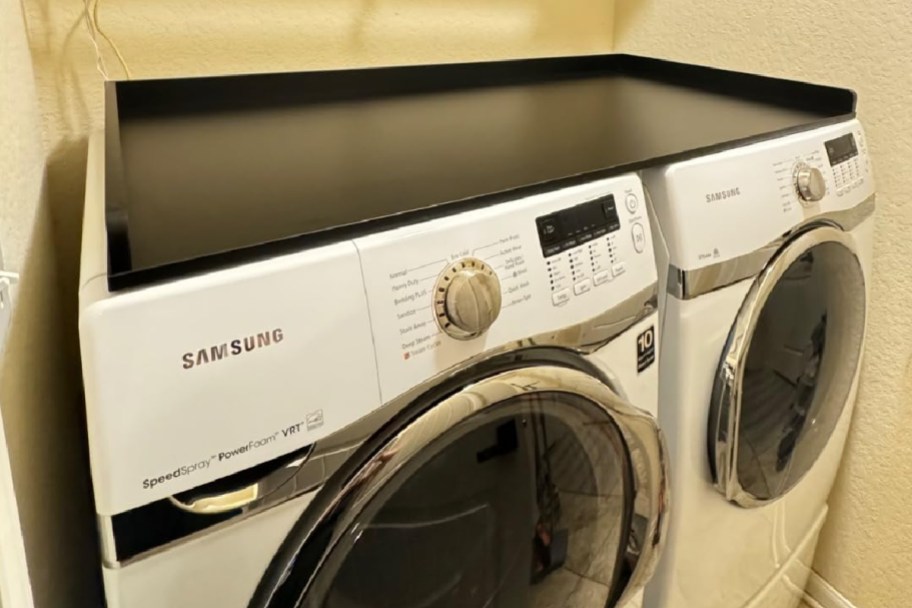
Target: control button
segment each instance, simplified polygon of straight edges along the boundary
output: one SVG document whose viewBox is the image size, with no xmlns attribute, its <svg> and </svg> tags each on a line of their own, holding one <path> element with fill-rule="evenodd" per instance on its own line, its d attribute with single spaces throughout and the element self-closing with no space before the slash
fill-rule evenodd
<svg viewBox="0 0 912 608">
<path fill-rule="evenodd" d="M 613 277 L 617 277 L 623 274 L 626 270 L 625 263 L 618 263 L 613 266 L 612 271 Z"/>
<path fill-rule="evenodd" d="M 638 207 L 639 203 L 638 199 L 636 195 L 631 193 L 626 196 L 625 201 L 625 205 L 627 209 L 631 214 L 636 212 Z"/>
<path fill-rule="evenodd" d="M 800 200 L 802 204 L 820 201 L 826 195 L 826 182 L 823 174 L 818 168 L 810 166 L 806 163 L 799 163 L 795 171 L 795 179 L 796 187 Z M 846 178 L 844 165 L 840 169 L 842 178 Z"/>
<path fill-rule="evenodd" d="M 451 337 L 461 340 L 473 339 L 485 333 L 497 319 L 501 310 L 502 301 L 501 286 L 498 276 L 490 266 L 477 258 L 467 257 L 457 261 L 447 268 L 438 278 L 434 288 L 434 307 L 436 320 L 441 330 Z"/>
<path fill-rule="evenodd" d="M 565 289 L 555 292 L 552 296 L 552 301 L 554 306 L 558 306 L 562 305 L 566 303 L 570 300 L 570 293 L 569 289 Z"/>
<path fill-rule="evenodd" d="M 641 253 L 644 251 L 646 244 L 646 239 L 644 227 L 641 223 L 634 223 L 631 229 L 631 232 L 634 248 L 637 253 Z"/>
<path fill-rule="evenodd" d="M 593 278 L 594 284 L 597 286 L 601 285 L 609 281 L 613 278 L 610 272 L 606 270 L 595 274 Z"/>
<path fill-rule="evenodd" d="M 537 218 L 537 225 L 540 239 L 543 244 L 549 244 L 559 239 L 560 237 L 560 223 L 558 218 L 553 216 Z"/>
<path fill-rule="evenodd" d="M 586 279 L 575 284 L 574 289 L 574 293 L 577 295 L 581 295 L 591 291 L 592 283 L 590 279 Z"/>
<path fill-rule="evenodd" d="M 561 252 L 563 249 L 561 245 L 557 244 L 558 245 L 553 245 L 543 248 L 543 254 L 546 258 Z"/>
</svg>

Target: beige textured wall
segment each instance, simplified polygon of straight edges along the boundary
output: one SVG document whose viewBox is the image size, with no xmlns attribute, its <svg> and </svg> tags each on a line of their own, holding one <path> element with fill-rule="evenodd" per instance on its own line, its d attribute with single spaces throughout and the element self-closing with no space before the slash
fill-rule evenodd
<svg viewBox="0 0 912 608">
<path fill-rule="evenodd" d="M 832 498 L 832 509 L 814 567 L 860 608 L 908 607 L 912 588 L 912 521 L 908 512 L 912 499 L 912 367 L 912 311 L 912 277 L 908 263 L 912 256 L 912 168 L 912 4 L 907 0 L 790 2 L 782 0 L 760 2 L 704 0 L 617 0 L 615 51 L 645 54 L 853 87 L 860 95 L 860 116 L 866 126 L 878 183 L 878 221 L 870 332 L 857 412 L 845 462 Z"/>
<path fill-rule="evenodd" d="M 8 270 L 18 271 L 22 269 L 31 238 L 31 230 L 42 196 L 44 157 L 41 141 L 41 124 L 38 112 L 33 70 L 19 5 L 13 0 L 0 0 L 0 139 L 3 143 L 0 147 L 0 220 L 0 250 Z"/>
<path fill-rule="evenodd" d="M 81 425 L 81 402 L 72 366 L 61 347 L 63 327 L 50 218 L 45 191 L 45 157 L 33 69 L 19 2 L 15 0 L 0 0 L 0 238 L 7 269 L 20 272 L 22 280 L 14 293 L 15 303 L 11 329 L 0 363 L 0 404 L 27 557 L 36 605 L 47 608 L 94 601 L 96 577 L 80 557 L 94 549 L 94 536 L 88 526 L 72 526 L 74 520 L 91 523 Z M 7 588 L 1 594 L 11 607 L 24 606 L 25 598 L 12 599 Z M 15 563 L 3 563 L 4 575 L 16 574 Z M 3 537 L 5 558 L 13 541 Z"/>
</svg>

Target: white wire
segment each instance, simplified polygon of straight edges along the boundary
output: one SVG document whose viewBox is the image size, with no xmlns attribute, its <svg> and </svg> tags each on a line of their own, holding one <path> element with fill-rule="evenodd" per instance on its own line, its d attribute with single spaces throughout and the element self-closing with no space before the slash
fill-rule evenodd
<svg viewBox="0 0 912 608">
<path fill-rule="evenodd" d="M 100 0 L 95 0 L 92 16 L 93 21 L 96 32 L 100 34 L 114 52 L 128 79 L 132 79 L 132 74 L 120 50 L 114 42 L 104 31 L 101 26 L 98 15 Z"/>
<path fill-rule="evenodd" d="M 104 62 L 101 51 L 98 44 L 96 32 L 92 22 L 90 6 L 90 0 L 84 0 L 84 19 L 96 56 L 96 68 L 105 80 L 109 80 L 109 78 Z"/>
<path fill-rule="evenodd" d="M 84 19 L 96 56 L 96 67 L 106 81 L 110 79 L 98 41 L 98 36 L 101 36 L 114 53 L 123 69 L 128 79 L 132 79 L 132 74 L 120 50 L 109 36 L 100 28 L 98 17 L 99 0 L 84 0 Z"/>
</svg>

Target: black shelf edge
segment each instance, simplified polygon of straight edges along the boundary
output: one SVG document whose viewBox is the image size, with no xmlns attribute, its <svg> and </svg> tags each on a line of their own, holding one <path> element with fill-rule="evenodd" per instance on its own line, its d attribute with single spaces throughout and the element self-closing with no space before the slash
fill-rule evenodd
<svg viewBox="0 0 912 608">
<path fill-rule="evenodd" d="M 567 57 L 522 59 L 476 63 L 358 68 L 309 72 L 110 82 L 106 84 L 105 195 L 105 216 L 108 244 L 108 287 L 112 291 L 134 288 L 305 249 L 415 222 L 424 221 L 554 189 L 670 163 L 840 122 L 855 117 L 857 98 L 852 90 L 632 55 L 614 54 Z M 288 106 L 301 106 L 340 102 L 363 102 L 382 98 L 615 76 L 624 76 L 811 114 L 816 118 L 785 128 L 654 156 L 646 154 L 623 163 L 496 192 L 479 192 L 477 196 L 449 201 L 432 201 L 424 208 L 368 220 L 149 267 L 134 267 L 130 243 L 130 205 L 125 163 L 120 140 L 120 122 L 158 117 L 201 115 Z"/>
</svg>

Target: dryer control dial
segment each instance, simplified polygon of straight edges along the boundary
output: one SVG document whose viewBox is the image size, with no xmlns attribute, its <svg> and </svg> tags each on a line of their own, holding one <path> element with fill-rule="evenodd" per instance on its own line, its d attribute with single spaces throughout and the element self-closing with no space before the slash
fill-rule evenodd
<svg viewBox="0 0 912 608">
<path fill-rule="evenodd" d="M 820 169 L 811 166 L 805 163 L 800 163 L 795 170 L 796 189 L 800 197 L 803 201 L 812 202 L 820 201 L 826 194 L 826 184 L 824 176 Z"/>
<path fill-rule="evenodd" d="M 455 339 L 466 340 L 476 338 L 489 329 L 499 315 L 502 302 L 500 281 L 492 268 L 484 262 L 476 258 L 466 257 L 448 266 L 438 278 L 434 288 L 434 310 L 437 323 L 444 332 Z"/>
</svg>

